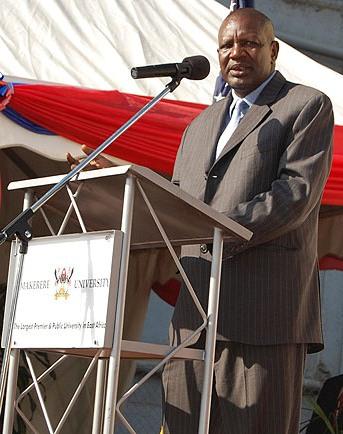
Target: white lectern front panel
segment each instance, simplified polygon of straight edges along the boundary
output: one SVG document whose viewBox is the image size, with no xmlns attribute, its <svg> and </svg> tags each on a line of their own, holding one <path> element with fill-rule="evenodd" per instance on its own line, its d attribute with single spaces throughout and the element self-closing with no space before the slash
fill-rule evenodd
<svg viewBox="0 0 343 434">
<path fill-rule="evenodd" d="M 104 231 L 95 233 L 77 234 L 38 238 L 30 241 L 28 252 L 25 256 L 20 284 L 17 307 L 13 331 L 12 348 L 42 348 L 47 349 L 56 348 L 108 348 L 112 347 L 114 318 L 122 237 L 122 231 Z M 16 262 L 15 244 L 13 244 L 10 264 L 5 316 L 9 308 L 9 299 L 14 282 Z"/>
</svg>

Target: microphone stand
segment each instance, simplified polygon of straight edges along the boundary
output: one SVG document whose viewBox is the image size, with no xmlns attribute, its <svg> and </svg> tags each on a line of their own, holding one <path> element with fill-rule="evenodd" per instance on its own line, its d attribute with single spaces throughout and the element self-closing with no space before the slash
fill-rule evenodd
<svg viewBox="0 0 343 434">
<path fill-rule="evenodd" d="M 23 263 L 24 257 L 28 249 L 28 244 L 32 237 L 29 221 L 38 210 L 52 197 L 59 191 L 83 169 L 138 120 L 147 112 L 152 108 L 165 96 L 169 93 L 173 92 L 179 85 L 183 77 L 180 73 L 171 79 L 173 80 L 165 86 L 164 90 L 155 97 L 141 109 L 83 160 L 60 181 L 56 184 L 31 206 L 26 209 L 21 213 L 0 232 L 0 245 L 12 236 L 15 235 L 20 242 L 19 258 L 17 262 L 15 281 L 10 307 L 8 330 L 5 337 L 5 347 L 1 369 L 0 386 L 0 415 L 2 410 L 6 386 L 8 375 L 10 356 L 12 348 L 12 337 L 14 324 Z"/>
</svg>

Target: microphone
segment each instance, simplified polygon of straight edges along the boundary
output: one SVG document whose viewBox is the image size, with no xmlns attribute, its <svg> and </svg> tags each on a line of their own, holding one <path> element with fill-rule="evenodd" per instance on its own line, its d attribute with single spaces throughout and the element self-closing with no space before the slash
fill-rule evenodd
<svg viewBox="0 0 343 434">
<path fill-rule="evenodd" d="M 187 57 L 180 63 L 174 63 L 154 65 L 139 67 L 135 67 L 131 69 L 131 75 L 134 79 L 160 77 L 169 77 L 181 79 L 186 78 L 193 80 L 201 80 L 207 77 L 210 71 L 210 63 L 206 57 L 200 55 L 196 56 Z"/>
</svg>

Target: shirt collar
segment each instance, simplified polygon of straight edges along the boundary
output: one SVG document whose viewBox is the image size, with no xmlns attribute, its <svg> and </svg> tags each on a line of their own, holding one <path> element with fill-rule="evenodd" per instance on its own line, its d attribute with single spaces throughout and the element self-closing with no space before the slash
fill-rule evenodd
<svg viewBox="0 0 343 434">
<path fill-rule="evenodd" d="M 275 75 L 276 71 L 274 71 L 264 82 L 251 92 L 242 99 L 249 105 L 249 108 L 253 105 L 263 90 Z M 234 107 L 237 101 L 238 100 L 243 98 L 238 97 L 234 90 L 232 88 L 232 94 L 233 100 L 230 109 L 231 111 L 231 107 Z"/>
</svg>

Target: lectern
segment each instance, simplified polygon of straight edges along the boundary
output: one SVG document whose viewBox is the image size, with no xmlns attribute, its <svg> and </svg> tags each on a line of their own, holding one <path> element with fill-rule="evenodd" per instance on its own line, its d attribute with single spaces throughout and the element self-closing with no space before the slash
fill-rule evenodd
<svg viewBox="0 0 343 434">
<path fill-rule="evenodd" d="M 17 353 L 22 349 L 41 349 L 69 354 L 78 354 L 91 358 L 90 369 L 98 365 L 97 385 L 94 406 L 93 434 L 113 434 L 116 414 L 131 434 L 135 432 L 120 411 L 121 404 L 145 379 L 135 385 L 117 403 L 117 391 L 120 357 L 147 358 L 161 359 L 157 366 L 146 377 L 150 376 L 172 357 L 203 359 L 205 371 L 198 434 L 207 434 L 209 424 L 214 355 L 220 283 L 222 248 L 225 237 L 237 237 L 247 240 L 253 235 L 250 231 L 182 191 L 167 180 L 147 168 L 134 165 L 128 165 L 80 173 L 45 205 L 65 214 L 56 236 L 61 235 L 68 226 L 66 221 L 73 219 L 75 224 L 74 210 L 83 233 L 114 230 L 119 233 L 120 245 L 113 265 L 118 275 L 110 290 L 117 292 L 108 296 L 113 309 L 109 309 L 105 324 L 106 338 L 102 344 L 97 341 L 85 348 L 79 348 L 75 345 L 53 348 L 46 344 L 26 348 L 13 342 L 6 396 L 4 434 L 12 434 L 13 415 L 17 400 L 15 396 L 18 364 Z M 129 258 L 130 251 L 137 249 L 151 249 L 164 247 L 168 249 L 203 319 L 202 325 L 178 347 L 123 341 L 122 336 Z M 209 292 L 208 311 L 204 312 L 174 250 L 175 246 L 203 243 L 213 241 L 213 254 Z M 9 185 L 9 190 L 26 190 L 40 196 L 52 185 L 60 181 L 64 176 L 54 176 L 14 182 Z M 52 426 L 42 398 L 40 401 L 49 432 L 59 433 L 77 395 L 77 390 L 56 428 Z M 188 342 L 206 328 L 206 342 L 204 350 L 187 349 Z M 39 395 L 39 378 L 31 371 L 35 387 Z M 79 388 L 87 378 L 87 374 Z M 72 270 L 66 271 L 67 276 Z M 10 289 L 7 298 L 10 298 Z"/>
</svg>

